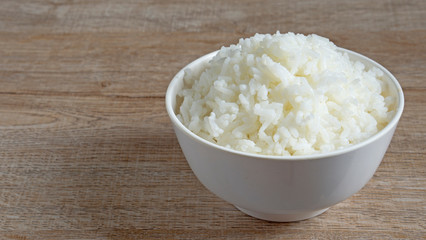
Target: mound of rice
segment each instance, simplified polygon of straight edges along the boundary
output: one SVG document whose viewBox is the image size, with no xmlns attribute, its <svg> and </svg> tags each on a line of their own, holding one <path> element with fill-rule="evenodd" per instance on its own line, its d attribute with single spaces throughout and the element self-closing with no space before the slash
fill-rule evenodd
<svg viewBox="0 0 426 240">
<path fill-rule="evenodd" d="M 386 126 L 394 114 L 395 98 L 388 95 L 388 87 L 382 79 L 383 73 L 377 68 L 367 69 L 362 63 L 349 60 L 347 54 L 340 52 L 334 44 L 327 39 L 316 35 L 306 35 L 292 33 L 282 34 L 278 32 L 273 35 L 257 34 L 250 38 L 240 39 L 238 44 L 222 48 L 201 72 L 193 72 L 186 70 L 184 78 L 185 88 L 177 95 L 181 102 L 178 115 L 179 120 L 191 131 L 209 141 L 225 147 L 240 151 L 268 155 L 302 155 L 328 152 L 361 142 L 373 135 Z"/>
</svg>

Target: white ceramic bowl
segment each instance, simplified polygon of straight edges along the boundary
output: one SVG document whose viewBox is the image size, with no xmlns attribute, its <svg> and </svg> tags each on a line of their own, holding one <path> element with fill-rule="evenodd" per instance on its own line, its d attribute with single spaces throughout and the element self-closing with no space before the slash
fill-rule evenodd
<svg viewBox="0 0 426 240">
<path fill-rule="evenodd" d="M 232 204 L 245 213 L 256 218 L 272 221 L 297 221 L 313 217 L 322 213 L 331 206 L 344 200 L 357 192 L 366 184 L 376 171 L 387 149 L 403 110 L 404 98 L 401 87 L 393 75 L 383 67 L 369 58 L 348 50 L 340 48 L 339 50 L 348 53 L 351 59 L 360 61 L 367 66 L 376 66 L 384 72 L 385 78 L 389 83 L 392 94 L 396 96 L 397 107 L 395 116 L 387 126 L 374 136 L 358 144 L 331 153 L 287 157 L 258 155 L 231 150 L 212 143 L 196 135 L 186 128 L 176 117 L 176 96 L 183 86 L 183 70 L 177 73 L 169 85 L 166 95 L 166 107 L 182 150 L 192 170 L 204 186 L 219 197 Z M 213 52 L 202 57 L 189 64 L 185 68 L 197 69 L 204 66 L 217 52 Z"/>
</svg>

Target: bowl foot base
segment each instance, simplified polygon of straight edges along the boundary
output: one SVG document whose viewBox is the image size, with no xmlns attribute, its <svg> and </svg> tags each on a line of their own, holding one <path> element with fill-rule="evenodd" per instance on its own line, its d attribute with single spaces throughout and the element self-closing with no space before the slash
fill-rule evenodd
<svg viewBox="0 0 426 240">
<path fill-rule="evenodd" d="M 330 208 L 327 208 L 315 211 L 310 211 L 292 214 L 271 214 L 258 212 L 246 209 L 236 206 L 235 205 L 236 208 L 250 216 L 260 219 L 269 221 L 278 222 L 291 222 L 303 220 L 314 217 L 323 213 Z"/>
</svg>

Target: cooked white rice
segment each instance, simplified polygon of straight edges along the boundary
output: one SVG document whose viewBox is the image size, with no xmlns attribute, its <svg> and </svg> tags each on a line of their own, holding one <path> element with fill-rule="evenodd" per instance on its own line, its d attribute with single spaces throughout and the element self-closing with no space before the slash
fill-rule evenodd
<svg viewBox="0 0 426 240">
<path fill-rule="evenodd" d="M 182 100 L 177 117 L 189 130 L 209 141 L 228 148 L 245 152 L 269 155 L 301 155 L 328 152 L 361 142 L 381 130 L 390 120 L 394 113 L 395 98 L 388 95 L 387 85 L 382 79 L 383 73 L 377 68 L 367 69 L 362 63 L 349 60 L 347 54 L 340 52 L 334 44 L 327 39 L 316 35 L 306 35 L 292 33 L 282 34 L 278 32 L 273 35 L 257 34 L 251 38 L 241 39 L 238 44 L 222 48 L 203 71 L 195 73 L 187 69 L 184 77 L 185 87 L 178 95 Z"/>
</svg>

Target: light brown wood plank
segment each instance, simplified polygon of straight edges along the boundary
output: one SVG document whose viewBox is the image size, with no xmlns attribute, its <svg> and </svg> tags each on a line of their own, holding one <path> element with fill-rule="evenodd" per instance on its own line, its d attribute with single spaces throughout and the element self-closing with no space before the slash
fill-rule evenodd
<svg viewBox="0 0 426 240">
<path fill-rule="evenodd" d="M 0 6 L 0 20 L 3 24 L 0 27 L 4 32 L 103 32 L 108 31 L 119 32 L 203 32 L 207 31 L 228 32 L 273 32 L 279 29 L 286 32 L 290 30 L 297 32 L 316 32 L 320 29 L 330 32 L 361 30 L 366 31 L 399 30 L 415 30 L 424 28 L 426 8 L 424 1 L 420 0 L 406 1 L 402 0 L 382 1 L 335 1 L 331 0 L 319 1 L 282 1 L 276 0 L 265 3 L 253 0 L 242 2 L 234 0 L 230 1 L 223 0 L 217 1 L 138 1 L 134 0 L 126 1 L 103 1 L 99 0 L 91 1 L 26 1 L 3 0 Z"/>
<path fill-rule="evenodd" d="M 188 63 L 205 54 L 218 49 L 223 45 L 227 46 L 238 41 L 239 37 L 246 37 L 250 35 L 226 34 L 211 33 L 181 33 L 159 34 L 148 33 L 60 34 L 10 34 L 0 33 L 0 80 L 2 84 L 0 93 L 11 93 L 45 95 L 59 94 L 91 96 L 100 95 L 108 96 L 151 97 L 163 97 L 170 81 L 175 74 Z M 426 35 L 426 31 L 365 33 L 361 32 L 340 34 L 326 33 L 337 45 L 360 52 L 377 61 L 389 69 L 399 80 L 403 88 L 426 89 L 426 83 L 423 79 L 423 74 L 426 70 L 426 65 L 421 61 L 426 55 L 426 48 L 424 44 Z M 392 36 L 397 34 L 398 38 Z"/>
<path fill-rule="evenodd" d="M 41 98 L 37 95 L 0 94 L 0 136 L 5 136 L 0 140 L 8 148 L 18 147 L 27 142 L 37 144 L 33 139 L 28 139 L 29 134 L 33 134 L 38 137 L 46 134 L 46 139 L 53 137 L 46 133 L 53 132 L 59 134 L 65 134 L 64 139 L 72 140 L 68 134 L 85 135 L 95 134 L 98 129 L 107 131 L 111 128 L 120 127 L 127 127 L 131 129 L 139 129 L 141 135 L 148 131 L 157 131 L 158 136 L 152 135 L 155 139 L 165 134 L 169 137 L 174 135 L 165 108 L 163 98 L 134 98 L 107 96 L 45 96 Z M 426 121 L 426 90 L 407 89 L 405 93 L 406 103 L 404 112 L 388 151 L 399 153 L 426 153 L 423 147 L 426 140 L 426 128 L 420 128 Z M 22 138 L 20 145 L 16 145 L 16 139 L 6 137 L 10 135 Z"/>
</svg>

